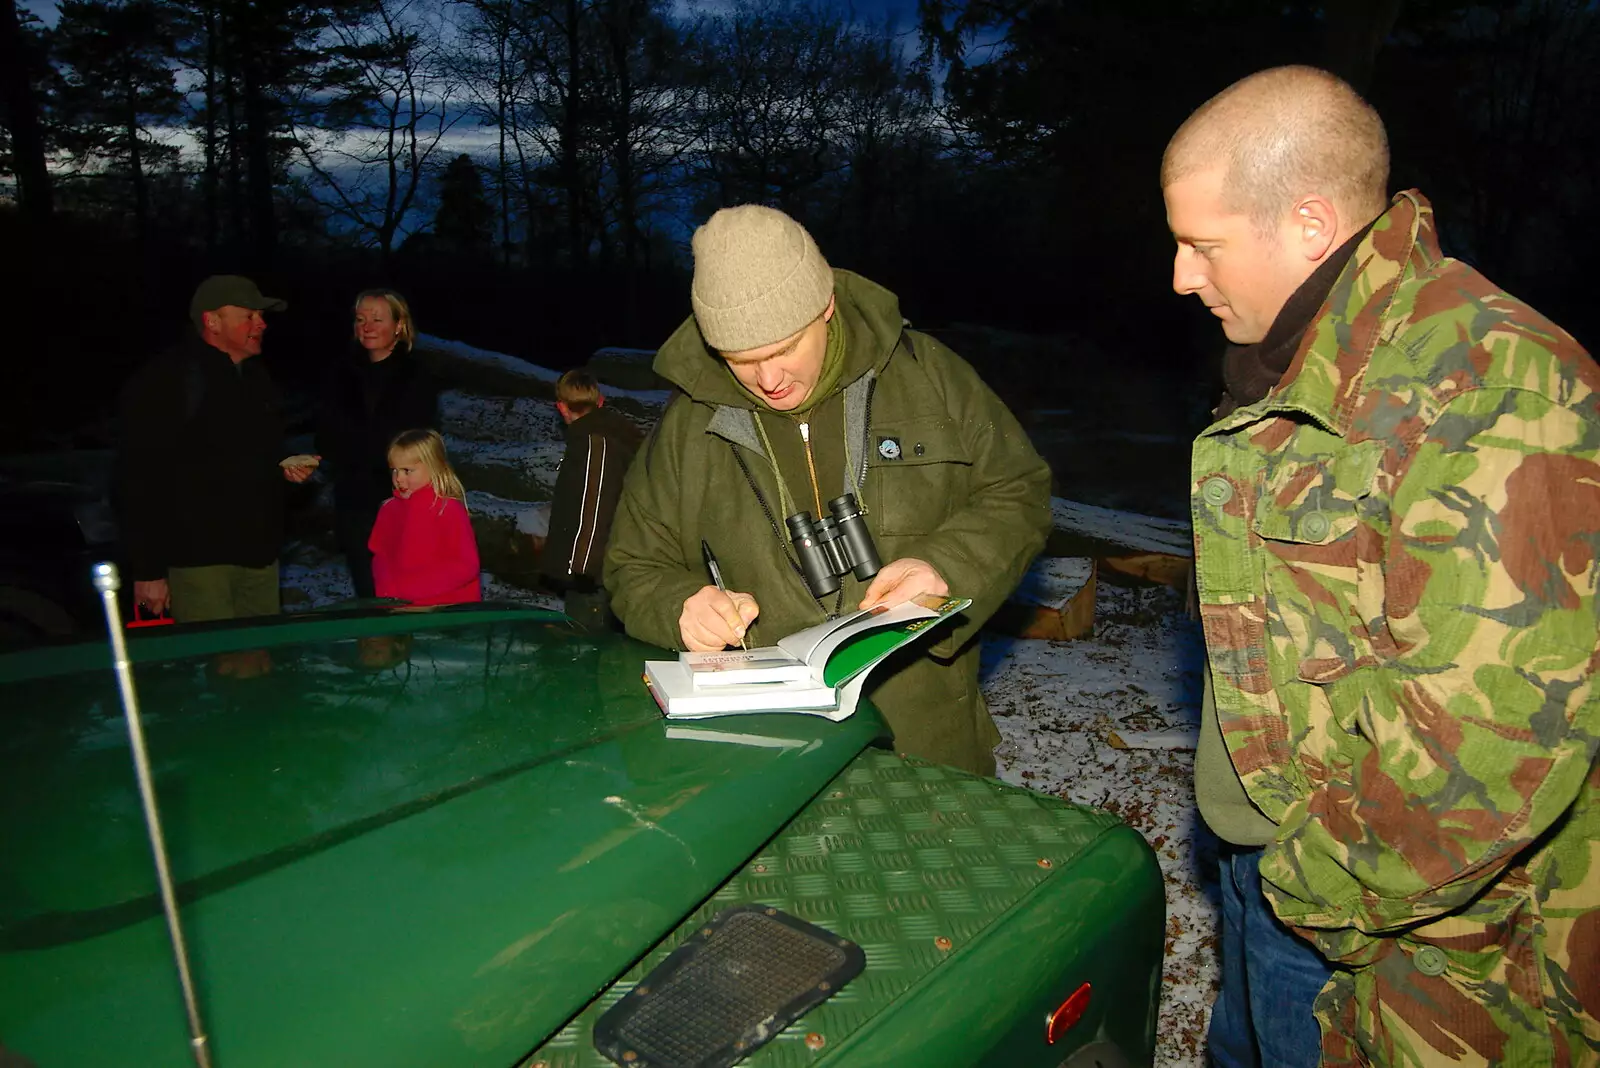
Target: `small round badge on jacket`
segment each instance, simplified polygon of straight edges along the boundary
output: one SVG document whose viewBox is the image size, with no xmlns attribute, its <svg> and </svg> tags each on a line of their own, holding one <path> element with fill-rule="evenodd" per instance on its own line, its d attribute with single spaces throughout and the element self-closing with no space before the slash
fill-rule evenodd
<svg viewBox="0 0 1600 1068">
<path fill-rule="evenodd" d="M 892 437 L 884 437 L 879 439 L 878 452 L 883 459 L 892 461 L 900 459 L 902 455 L 901 446 L 897 439 Z"/>
</svg>

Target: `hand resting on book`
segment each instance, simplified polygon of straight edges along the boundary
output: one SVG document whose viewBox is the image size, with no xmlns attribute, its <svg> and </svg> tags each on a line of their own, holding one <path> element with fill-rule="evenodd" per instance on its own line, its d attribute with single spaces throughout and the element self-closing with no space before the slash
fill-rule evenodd
<svg viewBox="0 0 1600 1068">
<path fill-rule="evenodd" d="M 948 583 L 929 562 L 914 558 L 900 558 L 883 567 L 873 579 L 859 605 L 862 610 L 882 605 L 892 607 L 922 595 L 947 596 L 949 591 Z"/>
</svg>

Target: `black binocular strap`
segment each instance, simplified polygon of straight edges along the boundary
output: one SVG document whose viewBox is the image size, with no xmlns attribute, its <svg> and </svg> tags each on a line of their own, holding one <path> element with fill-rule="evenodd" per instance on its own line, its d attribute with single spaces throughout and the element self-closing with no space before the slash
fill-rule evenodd
<svg viewBox="0 0 1600 1068">
<path fill-rule="evenodd" d="M 809 594 L 810 588 L 800 567 L 791 555 L 781 527 L 777 522 L 775 516 L 753 477 L 738 446 L 730 441 L 728 445 L 739 467 L 768 520 L 777 540 L 784 558 Z M 835 618 L 842 612 L 843 590 L 841 586 L 835 608 L 830 618 Z M 813 596 L 819 607 L 823 607 L 821 600 Z"/>
</svg>

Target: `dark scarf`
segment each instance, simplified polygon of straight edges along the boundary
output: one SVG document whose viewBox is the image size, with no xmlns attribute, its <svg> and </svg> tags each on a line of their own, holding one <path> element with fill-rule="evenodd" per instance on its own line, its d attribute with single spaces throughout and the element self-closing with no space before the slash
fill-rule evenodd
<svg viewBox="0 0 1600 1068">
<path fill-rule="evenodd" d="M 1249 345 L 1228 345 L 1223 358 L 1224 391 L 1214 418 L 1220 419 L 1238 408 L 1260 401 L 1279 384 L 1293 359 L 1307 330 L 1312 326 L 1340 274 L 1371 227 L 1370 222 L 1332 253 L 1294 292 L 1277 315 L 1263 340 Z"/>
</svg>

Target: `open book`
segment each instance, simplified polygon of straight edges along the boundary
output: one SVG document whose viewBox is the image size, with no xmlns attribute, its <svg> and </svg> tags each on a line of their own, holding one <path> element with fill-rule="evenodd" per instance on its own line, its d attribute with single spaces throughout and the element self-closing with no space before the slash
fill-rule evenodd
<svg viewBox="0 0 1600 1068">
<path fill-rule="evenodd" d="M 768 711 L 797 711 L 841 721 L 854 713 L 867 672 L 900 647 L 923 636 L 936 624 L 971 605 L 970 598 L 923 596 L 893 607 L 857 611 L 789 635 L 772 647 L 704 653 L 681 653 L 676 661 L 646 661 L 645 682 L 669 719 L 688 719 Z"/>
</svg>

